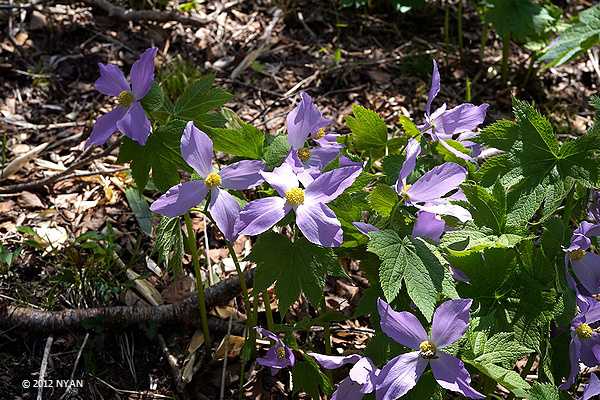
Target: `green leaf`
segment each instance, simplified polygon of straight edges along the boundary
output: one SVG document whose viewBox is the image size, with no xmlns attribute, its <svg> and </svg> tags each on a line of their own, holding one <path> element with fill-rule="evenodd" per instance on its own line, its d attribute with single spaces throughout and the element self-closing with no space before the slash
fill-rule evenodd
<svg viewBox="0 0 600 400">
<path fill-rule="evenodd" d="M 468 363 L 510 391 L 516 396 L 522 398 L 527 398 L 530 387 L 528 383 L 516 372 L 511 369 L 507 369 L 491 363 L 484 364 L 467 360 Z"/>
<path fill-rule="evenodd" d="M 151 88 L 141 101 L 142 106 L 146 112 L 153 112 L 159 110 L 163 105 L 164 99 L 164 95 L 159 85 L 155 81 Z"/>
<path fill-rule="evenodd" d="M 567 399 L 568 397 L 564 395 L 564 392 L 560 392 L 558 388 L 550 384 L 544 384 L 537 382 L 535 382 L 530 390 L 528 400 L 558 400 Z"/>
<path fill-rule="evenodd" d="M 478 136 L 474 140 L 479 143 L 508 152 L 513 146 L 515 142 L 519 137 L 517 126 L 513 121 L 505 120 L 499 120 L 483 128 Z"/>
<path fill-rule="evenodd" d="M 316 362 L 310 357 L 305 357 L 303 361 L 296 362 L 292 370 L 292 377 L 294 384 L 294 393 L 304 392 L 310 395 L 312 399 L 317 399 L 321 398 L 320 392 L 327 394 L 331 393 L 333 388 L 330 379 L 320 369 Z"/>
<path fill-rule="evenodd" d="M 394 189 L 387 185 L 379 184 L 374 189 L 367 197 L 369 204 L 372 208 L 374 210 L 383 216 L 389 216 L 393 208 L 398 201 L 398 196 Z"/>
<path fill-rule="evenodd" d="M 215 128 L 210 131 L 210 136 L 213 141 L 214 151 L 221 151 L 234 156 L 243 157 L 253 159 L 260 159 L 263 154 L 263 147 L 265 139 L 265 135 L 262 131 L 247 123 L 241 122 L 241 126 L 235 129 L 227 128 Z"/>
<path fill-rule="evenodd" d="M 273 168 L 280 165 L 285 158 L 289 152 L 291 148 L 287 140 L 287 135 L 278 135 L 273 138 L 268 144 L 264 152 L 263 159 L 267 165 L 268 168 Z"/>
<path fill-rule="evenodd" d="M 548 67 L 554 67 L 565 63 L 573 59 L 599 43 L 600 43 L 600 5 L 595 5 L 581 12 L 578 17 L 578 20 L 560 34 L 558 38 L 554 41 L 545 49 L 544 53 L 540 59 L 548 63 Z"/>
<path fill-rule="evenodd" d="M 144 233 L 148 236 L 152 236 L 152 213 L 150 212 L 148 202 L 138 190 L 134 188 L 127 188 L 125 191 L 125 195 L 137 221 L 143 233 Z"/>
<path fill-rule="evenodd" d="M 273 232 L 268 232 L 261 235 L 254 246 L 248 260 L 257 263 L 257 270 L 255 280 L 255 288 L 261 291 L 265 290 L 274 283 L 279 302 L 279 308 L 283 315 L 303 292 L 313 305 L 321 306 L 326 275 L 342 275 L 339 264 L 336 258 L 331 250 L 317 246 L 309 242 L 304 238 L 300 238 L 291 243 L 287 237 Z"/>
<path fill-rule="evenodd" d="M 533 351 L 514 340 L 514 332 L 502 332 L 494 335 L 486 341 L 482 352 L 475 359 L 476 362 L 484 364 L 488 364 L 493 363 L 508 368 L 512 367 L 517 360 Z"/>
<path fill-rule="evenodd" d="M 145 146 L 141 146 L 128 138 L 124 138 L 121 147 L 119 157 L 119 162 L 131 162 L 132 175 L 136 183 L 138 190 L 142 191 L 145 187 L 148 180 L 148 174 L 152 171 L 153 180 L 156 185 L 161 191 L 165 191 L 175 184 L 179 183 L 179 179 L 178 169 L 190 170 L 190 168 L 181 157 L 180 150 L 180 140 L 184 125 L 183 121 L 174 120 L 167 125 L 161 127 L 152 133 L 149 137 Z"/>
<path fill-rule="evenodd" d="M 173 113 L 176 117 L 186 121 L 193 120 L 196 124 L 198 128 L 217 126 L 222 124 L 215 124 L 215 121 L 221 120 L 222 116 L 211 115 L 210 112 L 220 107 L 232 98 L 231 94 L 219 88 L 213 87 L 214 75 L 209 75 L 197 80 L 187 87 L 183 94 L 175 103 L 173 109 Z"/>
<path fill-rule="evenodd" d="M 369 234 L 370 240 L 368 244 L 368 250 L 379 256 L 381 261 L 380 272 L 381 287 L 388 302 L 393 301 L 397 296 L 404 281 L 409 296 L 426 318 L 430 321 L 434 311 L 438 295 L 443 291 L 444 268 L 437 257 L 433 255 L 425 242 L 419 238 L 414 239 L 407 237 L 401 238 L 395 231 L 386 230 Z"/>
<path fill-rule="evenodd" d="M 480 186 L 475 184 L 466 184 L 462 185 L 463 192 L 467 198 L 469 208 L 471 208 L 475 223 L 480 226 L 486 226 L 492 228 L 496 234 L 502 234 L 506 220 L 506 196 L 503 188 L 501 184 L 497 182 L 492 193 Z"/>
<path fill-rule="evenodd" d="M 184 249 L 180 218 L 178 217 L 162 217 L 156 230 L 156 239 L 154 249 L 159 255 L 159 261 L 167 261 L 169 266 L 172 271 L 181 271 L 183 253 Z"/>
<path fill-rule="evenodd" d="M 378 157 L 384 154 L 387 141 L 387 127 L 384 120 L 378 114 L 359 105 L 353 105 L 353 116 L 346 117 L 346 122 L 352 133 L 352 140 L 356 149 Z"/>
<path fill-rule="evenodd" d="M 502 36 L 511 35 L 516 41 L 523 42 L 530 40 L 539 40 L 555 23 L 555 17 L 544 6 L 537 4 L 530 0 L 487 0 L 487 8 L 485 14 L 486 21 L 492 23 L 497 32 Z"/>
<path fill-rule="evenodd" d="M 420 135 L 421 133 L 420 131 L 415 124 L 411 119 L 403 115 L 399 117 L 399 121 L 407 137 L 416 137 Z"/>
</svg>

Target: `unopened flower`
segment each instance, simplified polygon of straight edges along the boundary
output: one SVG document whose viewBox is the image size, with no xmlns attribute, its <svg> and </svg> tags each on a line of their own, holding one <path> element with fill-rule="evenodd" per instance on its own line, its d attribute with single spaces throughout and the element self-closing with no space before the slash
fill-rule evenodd
<svg viewBox="0 0 600 400">
<path fill-rule="evenodd" d="M 341 381 L 336 390 L 331 396 L 331 400 L 361 400 L 365 394 L 372 393 L 375 389 L 376 379 L 379 371 L 370 359 L 359 355 L 341 356 L 332 356 L 314 353 L 309 353 L 323 368 L 330 369 L 335 369 L 347 364 L 354 364 L 349 372 L 349 376 Z"/>
<path fill-rule="evenodd" d="M 275 375 L 282 369 L 295 366 L 295 357 L 291 348 L 286 345 L 275 333 L 263 328 L 257 327 L 256 330 L 261 336 L 266 337 L 274 341 L 273 345 L 266 353 L 265 357 L 257 358 L 257 363 L 263 366 L 271 368 L 272 375 Z"/>
<path fill-rule="evenodd" d="M 104 95 L 117 97 L 118 105 L 113 110 L 97 119 L 91 134 L 85 145 L 103 145 L 114 132 L 119 131 L 142 146 L 145 144 L 151 132 L 151 124 L 140 102 L 151 88 L 154 80 L 154 59 L 158 49 L 149 47 L 131 67 L 130 84 L 126 79 L 122 71 L 115 64 L 99 64 L 100 72 L 100 77 L 95 83 L 96 89 Z"/>
<path fill-rule="evenodd" d="M 239 234 L 252 235 L 257 235 L 268 230 L 283 218 L 287 214 L 294 209 L 296 216 L 296 224 L 308 241 L 326 247 L 335 247 L 340 246 L 343 240 L 343 234 L 340 222 L 333 211 L 326 204 L 332 201 L 344 192 L 351 185 L 361 172 L 361 167 L 348 167 L 338 168 L 321 174 L 303 189 L 298 178 L 289 164 L 284 163 L 279 167 L 275 168 L 273 172 L 260 172 L 265 180 L 278 192 L 279 196 L 268 197 L 252 201 L 245 206 L 240 213 L 237 227 Z"/>
<path fill-rule="evenodd" d="M 592 305 L 587 309 L 583 311 L 574 318 L 571 323 L 571 341 L 569 347 L 570 373 L 565 383 L 559 387 L 565 390 L 574 384 L 576 376 L 579 372 L 579 363 L 581 362 L 589 367 L 597 366 L 600 362 L 600 334 L 596 331 L 600 324 L 600 302 Z"/>
<path fill-rule="evenodd" d="M 215 169 L 213 165 L 213 144 L 210 138 L 190 121 L 187 124 L 181 139 L 181 153 L 184 159 L 196 172 L 202 179 L 178 184 L 170 189 L 150 206 L 151 211 L 170 217 L 181 215 L 200 203 L 210 191 L 210 201 L 208 208 L 217 225 L 227 240 L 231 241 L 236 239 L 235 223 L 239 214 L 240 206 L 233 196 L 223 189 L 243 190 L 257 186 L 263 181 L 260 171 L 264 168 L 264 163 L 256 160 L 244 160 L 229 165 L 219 170 Z"/>
<path fill-rule="evenodd" d="M 446 149 L 457 157 L 467 160 L 472 160 L 472 157 L 456 149 L 446 142 L 452 138 L 467 148 L 472 148 L 476 153 L 478 150 L 478 145 L 469 140 L 478 135 L 474 132 L 484 121 L 489 104 L 483 104 L 478 106 L 468 103 L 464 103 L 447 111 L 446 103 L 432 113 L 431 106 L 433 101 L 440 91 L 440 76 L 437 64 L 434 59 L 432 80 L 425 111 L 425 123 L 419 127 L 422 132 L 429 134 L 433 141 L 437 141 Z"/>
<path fill-rule="evenodd" d="M 429 336 L 417 318 L 409 312 L 395 312 L 388 303 L 379 298 L 378 307 L 382 331 L 388 336 L 400 344 L 416 351 L 401 354 L 388 362 L 382 369 L 378 376 L 376 388 L 378 400 L 394 400 L 401 397 L 414 387 L 428 365 L 430 365 L 435 379 L 442 387 L 448 390 L 460 393 L 466 397 L 476 399 L 482 399 L 486 397 L 470 386 L 471 378 L 462 361 L 455 357 L 441 350 L 461 338 L 464 334 L 468 326 L 470 317 L 469 310 L 472 303 L 470 299 L 449 300 L 439 306 L 434 313 L 431 331 Z"/>
</svg>

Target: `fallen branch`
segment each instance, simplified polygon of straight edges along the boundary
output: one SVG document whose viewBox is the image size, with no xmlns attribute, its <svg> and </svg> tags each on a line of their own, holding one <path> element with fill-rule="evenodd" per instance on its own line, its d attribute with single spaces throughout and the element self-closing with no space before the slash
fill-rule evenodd
<svg viewBox="0 0 600 400">
<path fill-rule="evenodd" d="M 37 190 L 61 180 L 73 177 L 77 177 L 77 175 L 72 174 L 75 170 L 90 163 L 95 160 L 108 155 L 116 148 L 119 142 L 115 142 L 99 153 L 94 154 L 87 157 L 83 157 L 92 149 L 90 148 L 83 152 L 79 160 L 74 162 L 67 168 L 65 170 L 45 178 L 40 179 L 32 182 L 4 186 L 0 188 L 0 194 L 15 193 L 26 191 L 32 191 Z"/>
<path fill-rule="evenodd" d="M 107 13 L 109 17 L 122 21 L 140 22 L 141 21 L 167 22 L 174 21 L 189 25 L 201 27 L 215 21 L 213 18 L 202 18 L 194 16 L 187 16 L 179 12 L 175 11 L 138 10 L 127 9 L 117 6 L 106 0 L 83 0 L 87 3 L 103 10 Z"/>
<path fill-rule="evenodd" d="M 157 324 L 192 322 L 196 320 L 197 314 L 197 296 L 193 295 L 180 303 L 156 306 L 122 306 L 82 309 L 74 309 L 59 311 L 48 311 L 8 305 L 6 301 L 0 302 L 0 327 L 13 327 L 17 324 L 21 332 L 41 332 L 45 333 L 88 329 L 92 326 L 100 324 L 107 329 L 114 327 L 121 329 L 132 325 L 151 322 Z M 233 277 L 205 289 L 207 308 L 225 304 L 241 293 L 239 278 Z M 217 331 L 226 332 L 228 323 L 218 318 L 210 318 L 208 326 Z M 254 269 L 245 272 L 247 284 L 252 288 Z M 241 325 L 232 329 L 232 334 L 239 329 L 243 329 Z"/>
</svg>

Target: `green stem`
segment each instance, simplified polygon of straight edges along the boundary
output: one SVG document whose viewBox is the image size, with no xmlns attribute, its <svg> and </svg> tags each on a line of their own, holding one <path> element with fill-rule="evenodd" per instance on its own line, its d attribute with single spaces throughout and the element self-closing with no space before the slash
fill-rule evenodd
<svg viewBox="0 0 600 400">
<path fill-rule="evenodd" d="M 208 325 L 208 315 L 206 307 L 204 288 L 205 289 L 202 278 L 196 240 L 191 218 L 188 212 L 184 216 L 188 239 L 189 248 L 192 258 L 194 269 L 198 299 L 198 305 L 200 313 L 202 329 L 207 346 L 210 346 L 211 340 Z"/>
<path fill-rule="evenodd" d="M 483 61 L 485 54 L 485 49 L 487 45 L 489 33 L 489 24 L 483 20 L 482 19 L 483 23 L 482 34 L 480 46 L 479 57 L 481 62 Z"/>
<path fill-rule="evenodd" d="M 506 33 L 503 37 L 502 61 L 501 71 L 502 81 L 505 86 L 508 81 L 508 60 L 510 55 L 510 51 L 511 37 L 510 33 Z"/>
<path fill-rule="evenodd" d="M 244 274 L 239 263 L 239 261 L 232 245 L 230 242 L 225 242 L 227 243 L 227 247 L 231 257 L 233 260 L 240 283 L 240 287 L 241 287 L 244 306 L 246 310 L 246 314 L 249 315 L 252 309 L 249 296 L 248 289 Z M 255 325 L 251 325 L 252 328 Z"/>
<path fill-rule="evenodd" d="M 267 328 L 268 330 L 273 331 L 274 327 L 274 322 L 273 313 L 271 307 L 271 299 L 267 288 L 263 293 L 263 300 L 266 314 L 267 324 Z"/>
<path fill-rule="evenodd" d="M 466 94 L 465 99 L 468 103 L 472 101 L 472 83 L 470 79 L 468 78 L 467 77 L 466 84 Z"/>
</svg>

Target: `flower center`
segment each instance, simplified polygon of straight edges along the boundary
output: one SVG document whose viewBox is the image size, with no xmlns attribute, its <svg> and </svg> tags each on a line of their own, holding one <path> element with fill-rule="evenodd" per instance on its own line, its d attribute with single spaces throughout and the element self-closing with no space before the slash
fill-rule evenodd
<svg viewBox="0 0 600 400">
<path fill-rule="evenodd" d="M 571 252 L 570 252 L 569 256 L 571 260 L 573 260 L 577 261 L 581 259 L 585 256 L 586 252 L 582 249 L 578 249 Z"/>
<path fill-rule="evenodd" d="M 435 357 L 436 350 L 436 346 L 430 341 L 428 340 L 424 340 L 426 341 L 421 342 L 419 346 L 421 356 L 426 359 L 431 359 Z"/>
<path fill-rule="evenodd" d="M 310 157 L 310 149 L 305 147 L 300 149 L 299 149 L 297 154 L 298 154 L 299 159 L 304 162 L 306 162 Z"/>
<path fill-rule="evenodd" d="M 210 172 L 206 177 L 204 181 L 206 186 L 210 187 L 208 188 L 213 188 L 220 185 L 221 183 L 221 178 L 219 174 L 214 172 Z"/>
<path fill-rule="evenodd" d="M 411 186 L 410 184 L 404 184 L 400 194 L 400 196 L 403 201 L 407 201 L 410 199 L 408 193 L 407 193 Z"/>
<path fill-rule="evenodd" d="M 581 323 L 575 330 L 575 331 L 577 335 L 580 339 L 589 339 L 591 338 L 593 334 L 593 329 L 587 324 L 585 323 Z"/>
<path fill-rule="evenodd" d="M 325 135 L 326 133 L 324 128 L 320 128 L 317 132 L 314 137 L 316 141 L 317 140 L 322 139 Z"/>
<path fill-rule="evenodd" d="M 133 95 L 131 92 L 127 91 L 123 91 L 118 95 L 117 99 L 119 105 L 123 107 L 128 107 L 133 103 L 134 99 Z"/>
<path fill-rule="evenodd" d="M 286 358 L 286 352 L 284 347 L 278 347 L 276 350 L 277 358 L 281 360 L 282 360 Z"/>
<path fill-rule="evenodd" d="M 300 188 L 296 187 L 289 190 L 285 193 L 285 197 L 288 203 L 295 206 L 300 205 L 304 203 L 304 190 Z"/>
</svg>

